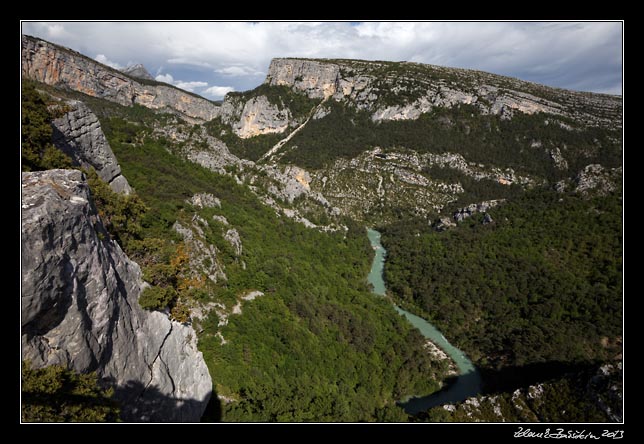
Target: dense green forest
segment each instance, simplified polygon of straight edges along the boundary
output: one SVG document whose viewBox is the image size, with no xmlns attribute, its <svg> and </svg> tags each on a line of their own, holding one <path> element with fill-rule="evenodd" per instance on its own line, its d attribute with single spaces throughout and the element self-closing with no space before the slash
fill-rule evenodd
<svg viewBox="0 0 644 444">
<path fill-rule="evenodd" d="M 604 359 L 616 351 L 606 348 L 622 333 L 622 209 L 621 192 L 587 199 L 573 193 L 565 194 L 536 188 L 489 211 L 495 222 L 483 226 L 481 214 L 475 215 L 451 230 L 436 233 L 421 220 L 403 221 L 383 229 L 383 242 L 388 252 L 385 274 L 388 287 L 399 302 L 431 320 L 446 336 L 485 369 L 552 361 L 572 362 Z"/>
<path fill-rule="evenodd" d="M 168 292 L 177 291 L 170 299 L 189 303 L 191 298 L 204 302 L 218 301 L 231 305 L 241 293 L 259 289 L 266 295 L 243 305 L 243 315 L 229 316 L 227 325 L 219 328 L 217 315 L 213 312 L 203 324 L 199 344 L 211 372 L 216 393 L 236 401 L 222 405 L 224 421 L 342 421 L 403 420 L 407 417 L 394 401 L 411 394 L 429 393 L 438 389 L 446 371 L 446 364 L 432 361 L 423 348 L 423 337 L 398 316 L 389 303 L 371 294 L 366 283 L 372 253 L 364 229 L 347 220 L 349 232 L 322 233 L 276 215 L 246 188 L 237 184 L 230 177 L 222 176 L 180 158 L 172 153 L 177 148 L 165 139 L 152 139 L 139 134 L 144 122 L 157 116 L 125 108 L 118 117 L 111 106 L 109 115 L 97 110 L 106 134 L 126 176 L 148 209 L 140 218 L 141 231 L 138 240 L 125 245 L 126 251 L 141 263 L 147 276 L 158 277 L 156 288 L 164 289 L 158 302 L 163 305 Z M 205 235 L 222 250 L 227 280 L 182 292 L 181 241 L 171 227 L 177 219 L 187 224 L 195 212 L 208 221 L 215 214 L 224 216 L 238 230 L 243 243 L 243 266 L 226 252 L 219 227 L 212 222 Z M 213 192 L 221 201 L 221 208 L 196 209 L 187 201 L 195 192 Z M 229 341 L 222 346 L 218 331 Z"/>
<path fill-rule="evenodd" d="M 373 122 L 369 113 L 365 111 L 358 111 L 347 103 L 331 101 L 324 105 L 332 111 L 322 119 L 312 120 L 285 145 L 284 150 L 291 150 L 281 159 L 307 168 L 317 169 L 331 166 L 338 157 L 351 158 L 368 149 L 378 146 L 383 148 L 404 147 L 422 153 L 427 152 L 440 153 L 449 152 L 462 154 L 469 161 L 513 168 L 518 173 L 532 174 L 552 180 L 559 180 L 579 171 L 582 167 L 590 163 L 600 163 L 608 168 L 621 165 L 620 133 L 598 128 L 580 128 L 572 121 L 563 117 L 538 113 L 531 115 L 518 113 L 510 120 L 505 120 L 495 115 L 482 115 L 474 105 L 461 105 L 450 108 L 438 107 L 414 120 Z M 568 161 L 568 168 L 561 170 L 555 168 L 546 149 L 559 148 Z M 533 142 L 541 142 L 540 148 L 532 147 Z M 564 128 L 560 123 L 576 129 Z"/>
</svg>

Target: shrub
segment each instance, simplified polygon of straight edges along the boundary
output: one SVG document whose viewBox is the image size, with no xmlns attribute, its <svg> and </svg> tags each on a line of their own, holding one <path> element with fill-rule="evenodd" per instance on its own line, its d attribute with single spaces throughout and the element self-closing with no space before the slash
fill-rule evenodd
<svg viewBox="0 0 644 444">
<path fill-rule="evenodd" d="M 22 90 L 21 140 L 22 144 L 22 171 L 31 171 L 58 168 L 71 168 L 72 160 L 65 154 L 52 145 L 52 129 L 51 125 L 52 117 L 48 110 L 43 96 L 36 90 L 32 84 L 24 83 Z"/>
<path fill-rule="evenodd" d="M 22 408 L 21 415 L 22 421 L 29 422 L 114 422 L 118 421 L 120 410 L 117 403 L 111 399 L 113 393 L 113 389 L 103 390 L 98 385 L 96 373 L 84 374 L 79 374 L 62 366 L 55 365 L 37 369 L 32 368 L 29 361 L 23 361 L 22 370 Z"/>
<path fill-rule="evenodd" d="M 177 297 L 177 291 L 172 287 L 162 287 L 153 285 L 144 289 L 139 299 L 139 304 L 143 309 L 152 310 L 162 310 L 174 303 Z"/>
</svg>

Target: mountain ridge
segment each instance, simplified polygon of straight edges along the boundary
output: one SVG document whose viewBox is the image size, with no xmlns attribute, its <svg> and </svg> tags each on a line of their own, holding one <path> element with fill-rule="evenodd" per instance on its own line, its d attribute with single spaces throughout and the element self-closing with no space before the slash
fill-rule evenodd
<svg viewBox="0 0 644 444">
<path fill-rule="evenodd" d="M 34 37 L 22 35 L 21 43 L 22 51 L 22 75 L 27 78 L 51 85 L 68 88 L 92 96 L 106 99 L 127 106 L 138 104 L 154 109 L 165 109 L 178 114 L 195 123 L 209 120 L 218 115 L 219 107 L 210 101 L 198 95 L 180 89 L 175 86 L 152 80 L 137 78 L 101 63 L 71 49 Z"/>
</svg>

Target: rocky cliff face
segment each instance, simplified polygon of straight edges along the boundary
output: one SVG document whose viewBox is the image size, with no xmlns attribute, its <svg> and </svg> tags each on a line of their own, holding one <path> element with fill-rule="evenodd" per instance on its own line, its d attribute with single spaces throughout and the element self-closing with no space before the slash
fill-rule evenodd
<svg viewBox="0 0 644 444">
<path fill-rule="evenodd" d="M 310 98 L 327 98 L 338 92 L 340 79 L 340 65 L 326 62 L 306 59 L 272 59 L 265 83 L 272 85 L 284 85 L 306 93 Z"/>
<path fill-rule="evenodd" d="M 79 101 L 69 101 L 65 104 L 72 110 L 52 122 L 53 130 L 53 144 L 73 159 L 76 164 L 86 168 L 94 167 L 101 179 L 110 185 L 115 192 L 126 194 L 130 194 L 132 190 L 127 180 L 121 173 L 121 169 L 101 128 L 99 120 L 86 105 Z"/>
<path fill-rule="evenodd" d="M 284 132 L 288 127 L 291 116 L 288 109 L 280 109 L 276 106 L 270 103 L 265 96 L 252 97 L 248 102 L 239 101 L 229 96 L 222 106 L 221 114 L 223 122 L 231 125 L 234 133 L 241 138 L 248 138 L 263 134 L 278 133 Z"/>
<path fill-rule="evenodd" d="M 438 106 L 449 107 L 461 104 L 474 104 L 484 113 L 496 114 L 510 119 L 517 111 L 528 114 L 541 112 L 571 117 L 589 124 L 613 126 L 621 120 L 621 98 L 601 94 L 583 93 L 557 89 L 483 72 L 411 63 L 374 62 L 348 60 L 273 59 L 270 65 L 265 83 L 272 85 L 284 85 L 305 93 L 312 98 L 332 98 L 336 100 L 349 99 L 357 108 L 371 111 L 373 121 L 394 120 L 412 120 Z"/>
<path fill-rule="evenodd" d="M 42 82 L 46 84 L 67 88 L 127 106 L 138 104 L 153 109 L 165 110 L 177 113 L 194 122 L 210 120 L 218 115 L 219 107 L 208 100 L 161 83 L 147 81 L 143 83 L 124 73 L 101 64 L 72 50 L 33 37 L 22 35 L 22 75 L 27 78 Z"/>
<path fill-rule="evenodd" d="M 136 302 L 143 284 L 139 266 L 128 259 L 118 245 L 111 241 L 96 213 L 87 184 L 81 172 L 74 170 L 51 170 L 42 172 L 22 173 L 22 277 L 21 310 L 23 359 L 29 359 L 37 367 L 55 364 L 67 365 L 79 372 L 95 371 L 106 382 L 116 386 L 115 397 L 121 401 L 124 419 L 130 421 L 199 421 L 210 396 L 212 387 L 208 370 L 197 347 L 195 334 L 191 327 L 170 321 L 165 313 L 143 311 Z"/>
</svg>

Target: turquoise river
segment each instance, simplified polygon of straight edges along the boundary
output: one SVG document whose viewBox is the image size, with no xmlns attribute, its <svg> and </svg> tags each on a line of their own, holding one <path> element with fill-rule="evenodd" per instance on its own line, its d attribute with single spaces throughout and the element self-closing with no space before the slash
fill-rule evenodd
<svg viewBox="0 0 644 444">
<path fill-rule="evenodd" d="M 400 404 L 408 414 L 414 414 L 439 405 L 461 401 L 469 397 L 477 395 L 481 390 L 481 380 L 479 372 L 462 351 L 451 345 L 443 335 L 430 323 L 424 319 L 406 311 L 395 305 L 395 310 L 402 315 L 428 339 L 447 353 L 458 367 L 459 375 L 455 382 L 443 390 L 426 396 L 414 397 Z M 385 262 L 386 252 L 381 243 L 381 234 L 376 230 L 368 229 L 368 237 L 375 251 L 375 255 L 368 280 L 373 287 L 373 292 L 378 295 L 383 296 L 387 293 L 383 276 L 383 271 Z"/>
</svg>

